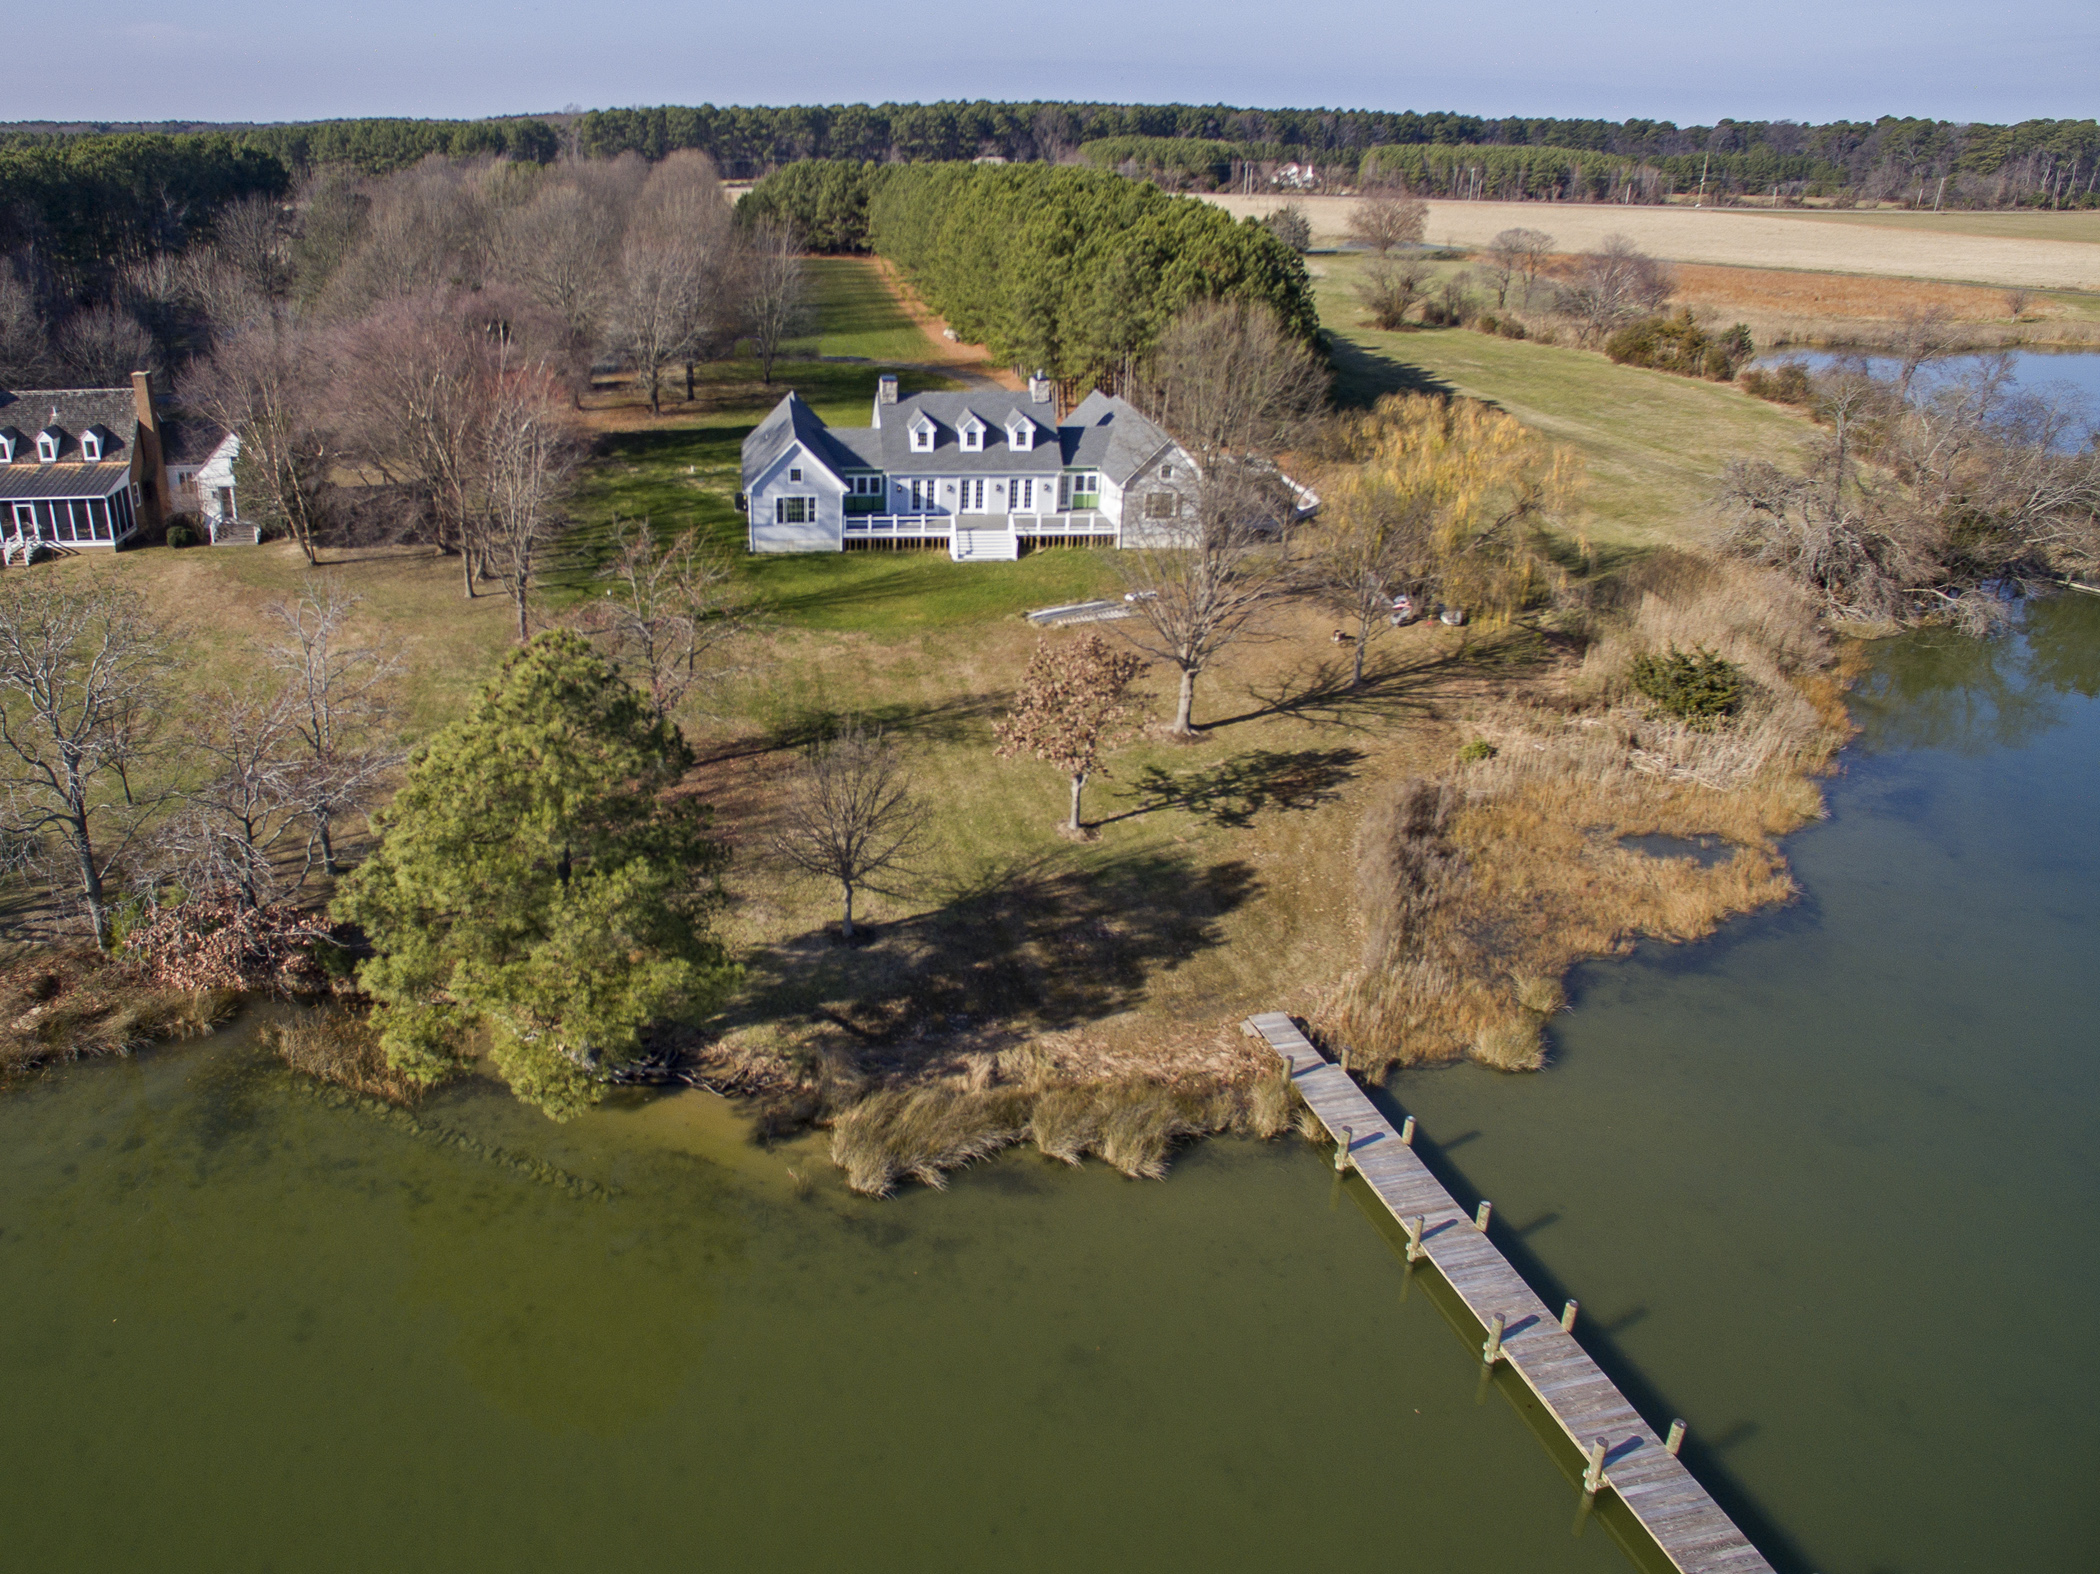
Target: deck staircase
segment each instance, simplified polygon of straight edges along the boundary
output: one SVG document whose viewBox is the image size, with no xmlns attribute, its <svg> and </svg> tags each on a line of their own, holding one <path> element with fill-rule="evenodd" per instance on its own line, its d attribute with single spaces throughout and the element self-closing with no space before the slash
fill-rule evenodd
<svg viewBox="0 0 2100 1574">
<path fill-rule="evenodd" d="M 1019 557 L 1018 538 L 1009 522 L 993 526 L 956 527 L 952 532 L 949 547 L 952 560 L 959 563 L 974 562 L 1014 561 Z"/>
</svg>

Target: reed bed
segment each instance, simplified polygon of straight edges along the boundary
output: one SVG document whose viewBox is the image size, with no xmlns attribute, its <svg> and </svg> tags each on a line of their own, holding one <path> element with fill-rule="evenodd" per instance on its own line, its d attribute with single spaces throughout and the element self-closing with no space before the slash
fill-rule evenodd
<svg viewBox="0 0 2100 1574">
<path fill-rule="evenodd" d="M 1822 813 L 1814 779 L 1847 732 L 1834 653 L 1807 606 L 1773 575 L 1667 553 L 1602 591 L 1582 616 L 1590 638 L 1580 667 L 1556 689 L 1483 703 L 1465 719 L 1473 742 L 1444 778 L 1399 781 L 1367 813 L 1358 835 L 1357 868 L 1363 919 L 1362 960 L 1327 992 L 1314 1021 L 1328 1041 L 1348 1046 L 1351 1067 L 1376 1080 L 1394 1067 L 1469 1059 L 1501 1071 L 1539 1070 L 1547 1062 L 1543 1026 L 1565 1003 L 1559 980 L 1578 960 L 1623 951 L 1640 935 L 1685 942 L 1705 936 L 1728 917 L 1790 897 L 1794 888 L 1773 840 Z M 1725 656 L 1742 668 L 1751 697 L 1739 715 L 1707 727 L 1655 716 L 1629 685 L 1634 656 L 1699 646 Z M 1724 862 L 1648 855 L 1623 845 L 1625 837 L 1724 838 L 1735 850 Z"/>
<path fill-rule="evenodd" d="M 224 989 L 174 990 L 143 983 L 128 969 L 91 949 L 53 950 L 27 947 L 0 970 L 0 1083 L 41 1067 L 84 1058 L 130 1055 L 156 1042 L 208 1034 L 232 1015 L 240 1003 L 237 993 Z"/>
<path fill-rule="evenodd" d="M 875 1091 L 832 1117 L 829 1154 L 852 1190 L 869 1196 L 888 1196 L 906 1179 L 945 1190 L 947 1174 L 1022 1142 L 1032 1142 L 1043 1157 L 1076 1167 L 1095 1157 L 1132 1179 L 1164 1179 L 1177 1144 L 1228 1130 L 1266 1140 L 1294 1129 L 1302 1105 L 1280 1065 L 1247 1083 L 1181 1089 L 1138 1078 L 1089 1085 L 1032 1078 L 1029 1085 L 970 1086 L 970 1080 Z"/>
<path fill-rule="evenodd" d="M 423 1090 L 389 1066 L 377 1036 L 364 1016 L 339 1007 L 329 1007 L 288 1020 L 263 1024 L 259 1040 L 296 1073 L 402 1107 L 414 1104 Z"/>
</svg>

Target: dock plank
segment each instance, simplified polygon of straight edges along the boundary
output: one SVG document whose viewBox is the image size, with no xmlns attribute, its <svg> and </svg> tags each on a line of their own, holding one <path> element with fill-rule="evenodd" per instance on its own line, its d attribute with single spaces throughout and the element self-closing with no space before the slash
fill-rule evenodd
<svg viewBox="0 0 2100 1574">
<path fill-rule="evenodd" d="M 1414 1218 L 1423 1218 L 1422 1251 L 1484 1328 L 1498 1312 L 1506 1319 L 1501 1358 L 1517 1372 L 1580 1451 L 1601 1436 L 1607 1444 L 1602 1482 L 1616 1493 L 1673 1565 L 1686 1574 L 1772 1574 L 1770 1565 L 1646 1422 L 1493 1244 L 1347 1073 L 1326 1059 L 1285 1013 L 1262 1013 L 1249 1018 L 1244 1027 L 1281 1058 L 1302 1097 L 1340 1148 L 1346 1132 L 1347 1159 L 1403 1228 Z"/>
</svg>

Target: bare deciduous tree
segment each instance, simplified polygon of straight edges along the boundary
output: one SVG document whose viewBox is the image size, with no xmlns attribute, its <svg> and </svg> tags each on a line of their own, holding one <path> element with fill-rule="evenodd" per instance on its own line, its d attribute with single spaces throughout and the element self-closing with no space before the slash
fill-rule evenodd
<svg viewBox="0 0 2100 1574">
<path fill-rule="evenodd" d="M 1136 648 L 1173 666 L 1180 680 L 1170 735 L 1189 740 L 1198 734 L 1191 718 L 1196 681 L 1225 651 L 1256 631 L 1259 618 L 1281 588 L 1281 557 L 1262 540 L 1256 517 L 1272 502 L 1242 466 L 1220 462 L 1199 483 L 1193 518 L 1172 542 L 1117 552 L 1114 561 L 1134 615 L 1117 626 Z"/>
<path fill-rule="evenodd" d="M 172 696 L 172 635 L 136 592 L 105 576 L 64 579 L 15 573 L 0 581 L 0 794 L 0 831 L 27 842 L 55 835 L 72 870 L 97 944 L 110 943 L 108 880 L 163 796 L 141 792 L 133 774 L 163 752 L 158 733 Z"/>
<path fill-rule="evenodd" d="M 1419 258 L 1391 259 L 1380 256 L 1365 267 L 1356 284 L 1357 297 L 1372 315 L 1375 325 L 1382 330 L 1391 331 L 1401 327 L 1408 312 L 1421 295 L 1430 275 L 1429 266 Z"/>
<path fill-rule="evenodd" d="M 1329 375 L 1307 346 L 1287 332 L 1270 308 L 1241 300 L 1215 300 L 1192 305 L 1165 328 L 1140 379 L 1136 401 L 1203 464 L 1212 455 L 1270 455 L 1302 440 L 1325 400 Z"/>
<path fill-rule="evenodd" d="M 489 552 L 514 604 L 518 641 L 530 639 L 528 604 L 537 556 L 559 525 L 559 509 L 582 455 L 582 445 L 567 416 L 567 404 L 555 379 L 541 365 L 499 372 L 486 415 L 482 446 L 487 490 Z"/>
<path fill-rule="evenodd" d="M 742 252 L 741 286 L 744 324 L 760 362 L 763 382 L 770 384 L 773 367 L 785 343 L 803 330 L 807 316 L 806 284 L 798 240 L 787 226 L 764 221 L 750 233 Z"/>
<path fill-rule="evenodd" d="M 1554 243 L 1551 235 L 1526 227 L 1514 227 L 1500 232 L 1492 239 L 1488 251 L 1491 278 L 1497 283 L 1497 307 L 1505 305 L 1507 292 L 1515 278 L 1523 278 L 1523 304 L 1529 306 L 1538 275 L 1551 255 Z"/>
<path fill-rule="evenodd" d="M 283 675 L 288 740 L 301 760 L 293 787 L 310 827 L 309 861 L 316 846 L 326 873 L 340 873 L 335 842 L 336 829 L 353 816 L 367 812 L 381 783 L 401 763 L 402 752 L 389 736 L 393 687 L 401 669 L 398 656 L 384 644 L 358 643 L 349 636 L 349 621 L 363 598 L 332 581 L 308 581 L 297 601 L 278 601 L 267 610 L 283 630 L 277 642 L 266 647 L 266 659 Z"/>
<path fill-rule="evenodd" d="M 227 689 L 203 701 L 204 725 L 195 743 L 211 768 L 206 780 L 185 794 L 185 809 L 168 825 L 164 839 L 178 878 L 192 896 L 224 891 L 239 909 L 251 910 L 271 904 L 304 882 L 312 858 L 294 879 L 279 872 L 277 857 L 280 847 L 296 835 L 304 816 L 297 789 L 299 763 L 284 751 L 292 719 L 288 693 L 264 698 Z"/>
<path fill-rule="evenodd" d="M 1959 341 L 1951 317 L 1944 307 L 1934 305 L 1919 309 L 1906 310 L 1897 322 L 1892 346 L 1898 361 L 1896 389 L 1901 397 L 1908 399 L 1917 375 L 1927 361 L 1950 350 Z"/>
<path fill-rule="evenodd" d="M 53 352 L 48 329 L 38 307 L 36 292 L 11 259 L 0 258 L 0 388 L 46 387 L 52 380 Z"/>
<path fill-rule="evenodd" d="M 2033 304 L 2034 296 L 2031 290 L 2016 287 L 2003 291 L 2002 300 L 2006 307 L 2010 322 L 2018 323 Z"/>
<path fill-rule="evenodd" d="M 334 470 L 338 460 L 334 431 L 324 407 L 329 377 L 326 359 L 309 333 L 279 311 L 235 333 L 182 382 L 185 401 L 239 436 L 242 513 L 260 523 L 280 525 L 299 546 L 310 565 L 317 562 L 317 546 L 335 496 Z"/>
<path fill-rule="evenodd" d="M 686 398 L 692 399 L 692 363 L 705 349 L 725 338 L 736 312 L 734 296 L 739 272 L 731 256 L 730 215 L 711 161 L 697 151 L 674 154 L 655 167 L 638 197 L 621 256 L 621 285 L 614 316 L 614 339 L 635 370 L 654 413 L 660 413 L 663 382 L 670 369 L 683 363 L 687 372 Z"/>
<path fill-rule="evenodd" d="M 77 386 L 103 387 L 124 385 L 133 370 L 154 368 L 156 357 L 152 338 L 129 311 L 118 305 L 98 305 L 79 310 L 64 321 L 54 337 L 58 369 Z"/>
<path fill-rule="evenodd" d="M 853 907 L 857 890 L 874 888 L 873 881 L 902 874 L 914 853 L 923 845 L 930 816 L 915 794 L 908 770 L 892 739 L 853 724 L 830 740 L 813 745 L 792 781 L 773 848 L 793 868 L 838 884 L 843 896 L 842 936 L 850 941 L 854 933 Z"/>
<path fill-rule="evenodd" d="M 1351 686 L 1362 686 L 1367 653 L 1373 642 L 1391 627 L 1395 592 L 1415 593 L 1433 567 L 1437 510 L 1434 490 L 1402 467 L 1371 462 L 1325 486 L 1318 541 L 1306 567 L 1306 578 L 1317 599 L 1354 624 Z"/>
<path fill-rule="evenodd" d="M 1675 277 L 1666 265 L 1640 251 L 1628 237 L 1618 234 L 1607 236 L 1598 250 L 1580 255 L 1558 293 L 1557 308 L 1573 320 L 1585 341 L 1593 341 L 1626 324 L 1658 313 L 1674 293 Z"/>
<path fill-rule="evenodd" d="M 728 646 L 751 626 L 751 610 L 735 590 L 735 569 L 726 554 L 708 547 L 697 530 L 687 530 L 664 545 L 648 521 L 615 520 L 610 530 L 615 553 L 598 575 L 609 588 L 578 611 L 577 624 L 647 693 L 657 717 L 669 720 L 695 689 L 722 676 Z"/>
<path fill-rule="evenodd" d="M 1076 642 L 1042 641 L 1030 661 L 1013 711 L 994 727 L 998 758 L 1029 755 L 1055 766 L 1069 777 L 1071 792 L 1067 829 L 1076 835 L 1084 830 L 1081 814 L 1083 789 L 1092 774 L 1107 774 L 1101 760 L 1131 714 L 1124 695 L 1144 664 L 1135 653 L 1115 650 L 1096 634 Z"/>
<path fill-rule="evenodd" d="M 1425 201 L 1395 193 L 1383 193 L 1358 199 L 1351 214 L 1348 230 L 1351 238 L 1382 256 L 1396 246 L 1420 243 L 1425 232 L 1428 209 Z"/>
</svg>

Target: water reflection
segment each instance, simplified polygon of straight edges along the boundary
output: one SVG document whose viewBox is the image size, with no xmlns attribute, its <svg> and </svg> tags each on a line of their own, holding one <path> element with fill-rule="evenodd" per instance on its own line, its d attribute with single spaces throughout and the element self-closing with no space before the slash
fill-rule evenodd
<svg viewBox="0 0 2100 1574">
<path fill-rule="evenodd" d="M 1898 658 L 1881 660 L 1855 693 L 1854 713 L 1862 728 L 1860 746 L 1871 752 L 1931 748 L 1973 757 L 1997 750 L 2023 748 L 2067 720 L 2063 696 L 2090 698 L 2100 692 L 2100 599 L 2074 593 L 2029 604 L 2020 635 L 1978 641 L 1941 630 L 1926 630 L 1902 637 Z"/>
</svg>

